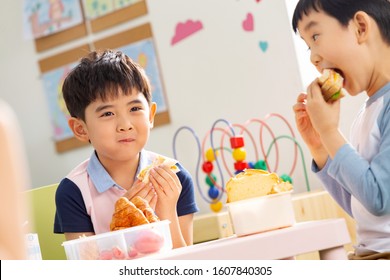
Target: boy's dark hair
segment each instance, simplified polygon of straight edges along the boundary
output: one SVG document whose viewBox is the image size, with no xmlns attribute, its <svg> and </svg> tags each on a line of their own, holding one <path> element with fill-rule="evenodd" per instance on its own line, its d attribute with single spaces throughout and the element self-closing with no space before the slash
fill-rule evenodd
<svg viewBox="0 0 390 280">
<path fill-rule="evenodd" d="M 132 93 L 132 89 L 136 89 L 144 95 L 149 105 L 152 99 L 150 85 L 149 81 L 143 69 L 129 57 L 120 51 L 106 50 L 102 52 L 94 51 L 87 56 L 81 59 L 80 63 L 73 69 L 70 72 L 65 79 L 62 88 L 63 96 L 68 110 L 71 116 L 85 120 L 85 110 L 88 105 L 97 99 L 107 100 L 109 98 L 118 96 L 120 88 L 126 96 Z"/>
<path fill-rule="evenodd" d="M 361 11 L 365 12 L 375 20 L 377 24 L 383 39 L 386 43 L 390 45 L 390 0 L 300 0 L 295 9 L 292 20 L 292 26 L 295 34 L 297 31 L 298 22 L 302 19 L 303 15 L 308 15 L 309 12 L 313 10 L 318 12 L 323 11 L 332 17 L 336 18 L 343 26 L 347 26 L 350 20 L 352 19 L 356 12 Z"/>
</svg>

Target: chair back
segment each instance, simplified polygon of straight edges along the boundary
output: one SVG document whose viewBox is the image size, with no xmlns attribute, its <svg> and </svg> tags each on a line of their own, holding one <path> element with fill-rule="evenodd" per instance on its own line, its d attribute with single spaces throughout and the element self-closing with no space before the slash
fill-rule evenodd
<svg viewBox="0 0 390 280">
<path fill-rule="evenodd" d="M 63 234 L 56 234 L 53 232 L 54 226 L 54 219 L 56 210 L 55 201 L 55 195 L 58 185 L 58 183 L 37 188 L 26 191 L 27 198 L 30 202 L 31 216 L 30 214 L 31 224 L 31 232 L 37 232 L 43 260 L 65 260 L 66 258 L 65 251 L 61 243 L 65 241 L 65 238 Z"/>
</svg>

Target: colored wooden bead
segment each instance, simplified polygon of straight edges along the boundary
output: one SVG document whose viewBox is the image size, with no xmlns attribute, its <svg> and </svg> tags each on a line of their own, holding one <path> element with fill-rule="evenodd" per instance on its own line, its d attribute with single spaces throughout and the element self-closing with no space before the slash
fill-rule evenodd
<svg viewBox="0 0 390 280">
<path fill-rule="evenodd" d="M 216 201 L 218 202 L 212 203 L 211 202 L 210 207 L 213 212 L 218 212 L 222 209 L 223 205 L 221 201 Z"/>
<path fill-rule="evenodd" d="M 232 155 L 235 161 L 244 161 L 246 158 L 246 150 L 243 148 L 237 148 L 232 151 Z"/>
<path fill-rule="evenodd" d="M 209 161 L 207 161 L 203 163 L 202 168 L 203 171 L 208 174 L 212 172 L 213 168 L 213 164 Z"/>
<path fill-rule="evenodd" d="M 208 174 L 206 177 L 205 182 L 206 180 L 207 185 L 209 185 L 211 187 L 215 185 L 215 183 L 217 180 L 216 176 L 213 174 Z M 210 177 L 211 175 L 211 179 Z"/>
<path fill-rule="evenodd" d="M 253 162 L 248 162 L 248 168 L 251 169 L 255 169 L 255 163 Z"/>
<path fill-rule="evenodd" d="M 219 190 L 215 187 L 213 186 L 209 188 L 208 194 L 211 199 L 213 199 L 217 198 L 219 194 Z"/>
<path fill-rule="evenodd" d="M 254 166 L 255 169 L 258 169 L 265 170 L 266 172 L 267 168 L 266 164 L 264 160 L 260 160 L 256 162 Z"/>
<path fill-rule="evenodd" d="M 211 162 L 215 160 L 214 152 L 212 148 L 210 148 L 206 151 L 205 155 L 206 159 Z M 215 151 L 215 155 L 218 155 L 217 152 L 218 151 Z"/>
<path fill-rule="evenodd" d="M 237 170 L 243 170 L 247 168 L 248 168 L 248 163 L 245 161 L 238 161 L 234 163 L 234 169 Z"/>
<path fill-rule="evenodd" d="M 244 140 L 243 136 L 234 136 L 236 137 L 231 137 L 230 140 L 231 148 L 233 149 L 240 148 L 244 146 Z"/>
</svg>

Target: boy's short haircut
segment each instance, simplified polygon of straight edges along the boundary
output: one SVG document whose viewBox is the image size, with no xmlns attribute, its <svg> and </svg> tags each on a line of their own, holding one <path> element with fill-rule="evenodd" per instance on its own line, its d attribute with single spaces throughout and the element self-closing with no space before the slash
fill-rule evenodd
<svg viewBox="0 0 390 280">
<path fill-rule="evenodd" d="M 303 15 L 306 15 L 313 10 L 318 12 L 323 11 L 332 17 L 336 18 L 342 26 L 347 26 L 350 20 L 352 19 L 356 12 L 361 11 L 365 12 L 375 20 L 377 24 L 383 39 L 386 43 L 390 45 L 390 0 L 300 0 L 295 9 L 292 20 L 292 26 L 295 33 L 297 30 L 298 22 L 302 19 Z"/>
<path fill-rule="evenodd" d="M 65 79 L 62 88 L 63 96 L 68 110 L 71 116 L 81 119 L 85 121 L 85 110 L 88 105 L 97 99 L 106 100 L 112 97 L 116 97 L 119 93 L 120 88 L 125 95 L 130 95 L 135 88 L 144 95 L 149 105 L 152 100 L 150 83 L 148 78 L 145 73 L 144 69 L 121 51 L 106 50 L 101 52 L 97 51 L 93 51 L 87 56 L 81 59 L 80 63 L 73 69 L 70 72 Z"/>
</svg>

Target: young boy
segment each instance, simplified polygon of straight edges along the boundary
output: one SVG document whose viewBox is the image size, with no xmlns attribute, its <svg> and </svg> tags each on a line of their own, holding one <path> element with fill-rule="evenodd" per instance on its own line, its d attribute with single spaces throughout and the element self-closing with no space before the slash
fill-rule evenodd
<svg viewBox="0 0 390 280">
<path fill-rule="evenodd" d="M 317 79 L 310 84 L 306 93 L 299 94 L 294 108 L 296 123 L 299 131 L 313 157 L 313 169 L 329 192 L 335 199 L 357 222 L 357 242 L 354 253 L 348 256 L 352 259 L 390 259 L 390 253 L 390 46 L 390 2 L 386 0 L 299 0 L 292 19 L 293 30 L 299 34 L 308 46 L 311 53 L 311 61 L 320 73 L 326 68 L 333 68 L 344 77 L 344 87 L 350 95 L 367 94 L 368 98 L 353 124 L 349 143 L 339 130 L 340 101 L 325 103 Z"/>
<path fill-rule="evenodd" d="M 131 198 L 138 195 L 146 199 L 155 211 L 160 220 L 169 220 L 173 244 L 174 248 L 193 244 L 193 214 L 199 210 L 195 202 L 193 182 L 189 173 L 178 163 L 179 172 L 175 174 L 170 168 L 159 166 L 152 169 L 149 178 L 151 183 L 145 184 L 136 178 L 137 174 L 152 162 L 158 155 L 144 149 L 152 127 L 157 106 L 152 100 L 149 81 L 143 69 L 120 51 L 107 50 L 103 52 L 93 52 L 81 60 L 80 64 L 73 69 L 66 78 L 63 85 L 63 96 L 71 117 L 68 122 L 76 138 L 85 142 L 90 142 L 95 149 L 90 158 L 80 164 L 60 182 L 56 195 L 56 204 L 57 208 L 54 229 L 54 233 L 64 233 L 67 240 L 75 239 L 82 235 L 88 236 L 110 231 L 110 225 L 115 203 L 122 195 Z"/>
</svg>

